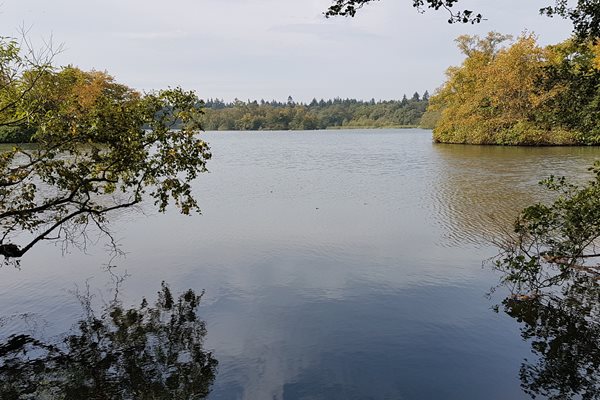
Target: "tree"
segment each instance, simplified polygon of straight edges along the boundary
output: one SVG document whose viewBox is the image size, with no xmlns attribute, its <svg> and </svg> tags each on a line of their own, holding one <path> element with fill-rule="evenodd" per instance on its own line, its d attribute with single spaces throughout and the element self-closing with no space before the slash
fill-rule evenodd
<svg viewBox="0 0 600 400">
<path fill-rule="evenodd" d="M 35 108 L 38 103 L 32 92 L 41 79 L 53 69 L 51 62 L 54 56 L 60 49 L 54 50 L 50 43 L 40 51 L 35 52 L 25 36 L 22 41 L 25 47 L 23 52 L 20 44 L 16 39 L 0 36 L 0 128 L 12 127 L 11 128 L 22 127 L 28 115 L 19 111 L 19 106 L 26 102 L 30 102 L 30 110 Z"/>
<path fill-rule="evenodd" d="M 550 5 L 540 9 L 540 13 L 550 17 L 555 16 L 559 16 L 570 20 L 573 24 L 574 33 L 581 38 L 596 38 L 600 37 L 600 0 L 577 0 L 575 7 L 570 7 L 567 0 L 555 0 L 554 5 Z M 446 10 L 449 14 L 448 23 L 478 23 L 485 19 L 482 14 L 471 10 L 467 10 L 455 11 L 454 7 L 460 0 L 413 0 L 413 5 L 419 12 L 423 12 L 425 8 L 437 10 L 441 9 Z M 332 4 L 325 13 L 326 17 L 339 16 L 337 15 L 354 17 L 359 9 L 368 4 L 379 0 L 334 0 Z"/>
<path fill-rule="evenodd" d="M 462 65 L 447 69 L 447 80 L 430 100 L 430 111 L 440 113 L 434 131 L 434 141 L 452 143 L 522 145 L 573 144 L 594 145 L 600 143 L 598 108 L 600 93 L 597 89 L 600 81 L 600 69 L 596 68 L 595 61 L 600 55 L 600 48 L 589 41 L 568 40 L 558 45 L 542 47 L 537 44 L 535 35 L 525 33 L 508 45 L 503 45 L 511 37 L 493 32 L 484 37 L 462 35 L 455 41 L 466 57 Z"/>
<path fill-rule="evenodd" d="M 206 163 L 211 157 L 209 146 L 196 135 L 201 126 L 202 104 L 194 93 L 178 88 L 143 94 L 116 82 L 109 74 L 95 71 L 86 72 L 74 67 L 55 68 L 47 61 L 42 63 L 26 59 L 15 40 L 0 37 L 0 125 L 31 129 L 35 132 L 31 139 L 37 143 L 32 148 L 16 145 L 0 154 L 0 254 L 8 258 L 20 257 L 42 240 L 65 240 L 65 244 L 86 246 L 88 225 L 94 225 L 109 235 L 107 215 L 113 211 L 134 206 L 147 197 L 163 212 L 172 201 L 184 215 L 200 209 L 192 193 L 190 183 L 199 173 L 206 171 Z"/>
</svg>

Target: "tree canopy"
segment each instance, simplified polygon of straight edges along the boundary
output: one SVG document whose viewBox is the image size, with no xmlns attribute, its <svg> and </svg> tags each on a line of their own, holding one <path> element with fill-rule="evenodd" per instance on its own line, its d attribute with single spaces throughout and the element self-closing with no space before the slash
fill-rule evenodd
<svg viewBox="0 0 600 400">
<path fill-rule="evenodd" d="M 206 162 L 211 156 L 209 146 L 195 134 L 200 130 L 201 103 L 194 93 L 177 88 L 143 94 L 117 82 L 105 72 L 93 71 L 87 72 L 71 66 L 55 69 L 49 60 L 29 59 L 14 39 L 0 37 L 0 125 L 33 131 L 34 146 L 14 145 L 0 151 L 0 255 L 19 258 L 41 240 L 65 240 L 69 243 L 85 246 L 87 227 L 91 224 L 108 234 L 106 213 L 139 204 L 144 197 L 152 199 L 160 212 L 172 201 L 184 215 L 199 209 L 191 190 L 190 181 L 206 169 Z"/>
<path fill-rule="evenodd" d="M 439 142 L 485 144 L 535 145 L 562 144 L 600 144 L 600 117 L 598 111 L 600 93 L 597 89 L 600 82 L 600 46 L 590 41 L 579 41 L 571 39 L 557 45 L 542 47 L 538 45 L 533 34 L 523 34 L 507 46 L 510 36 L 492 32 L 484 37 L 462 35 L 455 42 L 466 57 L 462 65 L 447 69 L 447 80 L 430 100 L 429 111 L 439 114 L 434 131 L 434 140 Z"/>
<path fill-rule="evenodd" d="M 600 0 L 578 0 L 574 6 L 570 6 L 569 0 L 555 0 L 553 4 L 540 8 L 539 12 L 543 15 L 551 17 L 556 16 L 562 17 L 570 20 L 573 24 L 573 30 L 577 37 L 582 38 L 596 38 L 600 37 Z M 461 0 L 412 0 L 413 6 L 422 13 L 425 9 L 442 10 L 449 12 L 448 23 L 478 23 L 485 19 L 481 12 L 467 9 L 457 11 L 455 7 Z M 328 17 L 340 15 L 354 17 L 359 9 L 368 4 L 380 0 L 334 0 L 332 5 L 328 9 L 325 14 Z"/>
</svg>

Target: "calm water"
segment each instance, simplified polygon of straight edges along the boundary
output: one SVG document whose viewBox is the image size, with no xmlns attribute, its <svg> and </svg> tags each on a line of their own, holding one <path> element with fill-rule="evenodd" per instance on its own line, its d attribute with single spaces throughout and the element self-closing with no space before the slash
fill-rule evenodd
<svg viewBox="0 0 600 400">
<path fill-rule="evenodd" d="M 213 350 L 220 366 L 210 399 L 529 399 L 520 388 L 519 369 L 523 359 L 532 357 L 529 343 L 522 341 L 517 321 L 490 309 L 502 299 L 502 292 L 489 299 L 484 296 L 499 278 L 481 263 L 496 252 L 489 240 L 508 226 L 520 208 L 544 196 L 535 182 L 549 175 L 584 176 L 587 168 L 600 154 L 600 148 L 517 148 L 433 145 L 429 130 L 356 130 L 325 132 L 206 133 L 214 154 L 209 173 L 197 180 L 196 190 L 204 215 L 185 218 L 171 211 L 165 215 L 130 213 L 118 216 L 113 228 L 128 256 L 116 261 L 118 273 L 128 272 L 120 291 L 126 304 L 138 303 L 142 296 L 154 297 L 164 279 L 175 292 L 190 288 L 207 291 L 200 312 L 208 327 L 206 347 Z M 110 295 L 111 279 L 102 268 L 109 260 L 101 241 L 83 253 L 75 250 L 62 256 L 60 248 L 46 244 L 36 247 L 23 261 L 21 270 L 0 269 L 0 302 L 5 319 L 0 321 L 0 336 L 28 330 L 49 338 L 68 330 L 82 312 L 73 291 L 88 284 L 98 300 Z"/>
</svg>

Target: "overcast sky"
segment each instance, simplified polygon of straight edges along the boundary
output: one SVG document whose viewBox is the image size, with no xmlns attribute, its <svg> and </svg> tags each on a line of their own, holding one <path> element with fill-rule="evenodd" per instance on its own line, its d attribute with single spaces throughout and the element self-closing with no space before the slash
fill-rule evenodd
<svg viewBox="0 0 600 400">
<path fill-rule="evenodd" d="M 538 16 L 537 10 L 553 0 L 461 0 L 461 8 L 475 8 L 489 19 L 478 25 L 446 24 L 447 15 L 442 11 L 419 14 L 411 6 L 413 0 L 382 0 L 363 9 L 356 18 L 325 19 L 322 14 L 330 4 L 328 0 L 104 0 L 0 0 L 0 36 L 15 36 L 20 26 L 28 26 L 31 38 L 39 40 L 52 36 L 55 43 L 64 43 L 64 51 L 56 58 L 59 65 L 73 64 L 85 69 L 106 70 L 123 83 L 142 90 L 158 89 L 177 85 L 197 91 L 201 98 L 217 97 L 226 99 L 286 99 L 290 94 L 296 101 L 310 101 L 313 97 L 324 98 L 399 99 L 404 94 L 435 90 L 443 81 L 447 66 L 459 64 L 462 58 L 453 41 L 459 34 L 483 34 L 491 30 L 517 35 L 525 29 L 535 32 L 545 44 L 559 41 L 569 36 L 571 26 L 565 21 Z"/>
</svg>

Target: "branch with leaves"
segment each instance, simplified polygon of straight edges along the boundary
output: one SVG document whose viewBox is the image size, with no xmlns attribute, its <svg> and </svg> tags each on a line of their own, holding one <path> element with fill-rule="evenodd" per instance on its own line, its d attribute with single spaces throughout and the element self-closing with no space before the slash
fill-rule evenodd
<svg viewBox="0 0 600 400">
<path fill-rule="evenodd" d="M 448 23 L 454 23 L 458 22 L 465 23 L 480 23 L 483 19 L 483 15 L 474 13 L 472 10 L 455 11 L 452 6 L 460 0 L 413 0 L 413 5 L 419 12 L 423 13 L 427 7 L 435 10 L 444 9 L 449 13 Z M 354 17 L 357 11 L 367 4 L 377 0 L 335 0 L 334 4 L 329 7 L 325 14 L 326 17 L 339 16 L 347 16 Z"/>
<path fill-rule="evenodd" d="M 574 33 L 580 38 L 600 38 L 600 0 L 577 0 L 576 6 L 570 6 L 568 0 L 556 0 L 554 5 L 544 7 L 539 10 L 540 14 L 550 17 L 558 16 L 570 20 L 573 24 Z M 468 9 L 456 11 L 455 6 L 461 0 L 412 0 L 414 6 L 419 12 L 423 12 L 427 9 L 440 10 L 446 10 L 449 14 L 448 23 L 479 23 L 485 19 L 481 13 Z M 366 5 L 379 0 L 334 0 L 332 4 L 325 13 L 325 17 L 340 16 L 345 16 L 354 17 L 358 11 Z"/>
<path fill-rule="evenodd" d="M 556 194 L 556 199 L 550 204 L 538 203 L 524 209 L 515 225 L 513 233 L 498 244 L 501 250 L 494 263 L 495 267 L 503 273 L 503 283 L 509 286 L 515 294 L 539 295 L 546 289 L 562 287 L 582 275 L 596 281 L 600 281 L 600 162 L 590 169 L 594 174 L 594 179 L 582 186 L 569 183 L 564 177 L 560 178 L 551 177 L 541 182 L 548 189 Z"/>
<path fill-rule="evenodd" d="M 206 162 L 212 157 L 208 144 L 199 138 L 202 103 L 195 94 L 178 88 L 142 94 L 114 81 L 110 75 L 98 71 L 86 72 L 71 66 L 56 71 L 46 68 L 41 75 L 37 70 L 24 70 L 0 89 L 0 97 L 8 105 L 0 115 L 0 121 L 24 121 L 20 116 L 26 116 L 26 121 L 18 124 L 35 128 L 34 145 L 17 145 L 0 154 L 0 254 L 8 258 L 19 258 L 42 240 L 65 240 L 76 244 L 76 237 L 85 237 L 89 224 L 96 225 L 101 232 L 108 233 L 107 216 L 114 211 L 134 206 L 149 197 L 162 213 L 172 201 L 185 214 L 200 210 L 192 192 L 190 182 L 206 169 Z M 26 97 L 18 87 L 26 88 Z"/>
</svg>

